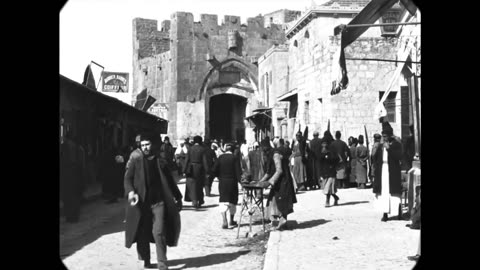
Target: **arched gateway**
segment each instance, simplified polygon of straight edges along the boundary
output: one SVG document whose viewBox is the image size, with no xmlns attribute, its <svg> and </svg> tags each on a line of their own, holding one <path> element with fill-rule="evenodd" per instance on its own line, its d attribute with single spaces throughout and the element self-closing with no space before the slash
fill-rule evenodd
<svg viewBox="0 0 480 270">
<path fill-rule="evenodd" d="M 198 94 L 199 99 L 205 98 L 205 137 L 212 139 L 223 139 L 226 141 L 235 140 L 240 141 L 246 139 L 246 128 L 244 119 L 250 110 L 250 104 L 256 101 L 255 91 L 258 93 L 257 82 L 257 67 L 246 63 L 242 59 L 234 58 L 229 58 L 213 66 L 206 75 L 201 88 Z"/>
</svg>

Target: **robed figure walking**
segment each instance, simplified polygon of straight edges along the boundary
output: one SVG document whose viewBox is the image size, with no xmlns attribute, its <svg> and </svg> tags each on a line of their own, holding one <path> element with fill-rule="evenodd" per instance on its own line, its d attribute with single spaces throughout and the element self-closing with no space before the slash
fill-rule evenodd
<svg viewBox="0 0 480 270">
<path fill-rule="evenodd" d="M 203 189 L 205 181 L 206 174 L 209 170 L 207 158 L 205 151 L 205 147 L 202 146 L 202 137 L 196 135 L 193 140 L 194 144 L 188 151 L 185 164 L 184 173 L 186 177 L 185 201 L 191 202 L 194 207 L 198 209 L 204 202 L 204 196 Z"/>
<path fill-rule="evenodd" d="M 284 227 L 286 224 L 288 214 L 293 213 L 293 204 L 297 202 L 290 171 L 287 151 L 284 146 L 272 149 L 268 141 L 263 140 L 261 144 L 264 152 L 267 157 L 267 162 L 266 173 L 260 181 L 261 182 L 267 181 L 272 186 L 267 199 L 267 211 L 272 221 L 277 218 L 279 218 L 279 223 L 274 229 L 278 230 Z"/>
<path fill-rule="evenodd" d="M 234 220 L 234 216 L 236 212 L 236 208 L 238 201 L 238 196 L 239 190 L 238 185 L 240 181 L 241 171 L 240 164 L 237 157 L 232 153 L 232 144 L 225 144 L 225 153 L 223 154 L 216 160 L 212 170 L 213 174 L 219 179 L 219 186 L 218 184 L 220 199 L 219 197 L 220 208 L 220 212 L 222 216 L 222 228 L 225 229 L 238 224 Z M 230 221 L 227 225 L 227 210 L 230 214 Z"/>
<path fill-rule="evenodd" d="M 150 243 L 155 242 L 158 266 L 158 269 L 168 269 L 166 256 L 167 246 L 177 246 L 181 227 L 180 216 L 179 212 L 182 207 L 182 196 L 167 166 L 161 165 L 160 158 L 154 153 L 152 145 L 153 140 L 151 135 L 141 134 L 141 148 L 134 150 L 131 154 L 126 166 L 126 170 L 124 180 L 125 193 L 128 197 L 128 202 L 126 214 L 125 247 L 130 248 L 135 241 L 139 260 L 143 260 L 145 268 L 152 268 L 150 261 Z"/>
</svg>

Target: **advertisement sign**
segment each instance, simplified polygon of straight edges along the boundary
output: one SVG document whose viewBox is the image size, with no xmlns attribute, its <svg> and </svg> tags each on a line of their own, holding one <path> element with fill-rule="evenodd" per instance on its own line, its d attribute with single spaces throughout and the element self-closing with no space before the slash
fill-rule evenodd
<svg viewBox="0 0 480 270">
<path fill-rule="evenodd" d="M 129 73 L 115 72 L 110 72 L 104 71 L 102 74 L 102 91 L 105 92 L 126 93 L 128 93 L 128 89 L 129 83 L 128 81 L 129 77 Z"/>
</svg>

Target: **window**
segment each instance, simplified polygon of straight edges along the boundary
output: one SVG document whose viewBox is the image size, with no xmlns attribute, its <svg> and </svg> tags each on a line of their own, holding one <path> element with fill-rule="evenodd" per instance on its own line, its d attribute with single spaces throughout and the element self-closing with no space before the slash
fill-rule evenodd
<svg viewBox="0 0 480 270">
<path fill-rule="evenodd" d="M 387 118 L 388 122 L 395 123 L 396 119 L 396 98 L 397 92 L 393 92 L 393 91 L 389 93 L 383 104 L 387 112 Z M 379 94 L 379 101 L 380 101 L 385 93 L 385 91 L 380 91 Z"/>
<path fill-rule="evenodd" d="M 308 29 L 305 33 L 304 37 L 307 38 L 309 38 L 309 34 Z"/>
<path fill-rule="evenodd" d="M 268 72 L 264 75 L 266 75 L 266 81 L 265 98 L 265 103 L 268 108 L 269 106 L 269 82 L 268 84 L 269 80 L 269 76 Z"/>
<path fill-rule="evenodd" d="M 265 88 L 265 75 L 262 75 L 261 82 L 261 90 L 264 90 Z"/>
<path fill-rule="evenodd" d="M 298 47 L 298 43 L 297 40 L 295 40 L 293 45 L 296 47 Z"/>
<path fill-rule="evenodd" d="M 309 101 L 305 101 L 304 110 L 304 119 L 306 124 L 309 124 L 310 120 L 309 122 Z"/>
<path fill-rule="evenodd" d="M 290 104 L 288 118 L 296 118 L 297 111 L 298 105 L 298 98 L 296 94 L 295 94 L 290 101 Z"/>
</svg>

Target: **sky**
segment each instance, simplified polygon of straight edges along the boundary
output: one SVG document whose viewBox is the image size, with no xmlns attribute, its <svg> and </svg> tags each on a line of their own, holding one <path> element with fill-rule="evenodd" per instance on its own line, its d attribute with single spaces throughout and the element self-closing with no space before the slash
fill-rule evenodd
<svg viewBox="0 0 480 270">
<path fill-rule="evenodd" d="M 160 27 L 161 21 L 170 19 L 171 14 L 177 11 L 191 12 L 194 16 L 194 21 L 200 21 L 200 14 L 218 14 L 218 24 L 222 23 L 224 15 L 231 15 L 240 16 L 242 23 L 246 23 L 247 18 L 265 14 L 282 9 L 286 9 L 303 11 L 314 3 L 318 5 L 323 3 L 327 0 L 199 0 L 69 0 L 60 12 L 60 50 L 59 55 L 60 63 L 60 74 L 82 84 L 85 69 L 92 60 L 104 67 L 104 71 L 119 72 L 129 72 L 130 90 L 132 86 L 132 20 L 137 17 L 157 20 Z M 101 68 L 92 70 L 96 74 L 100 74 Z"/>
</svg>

